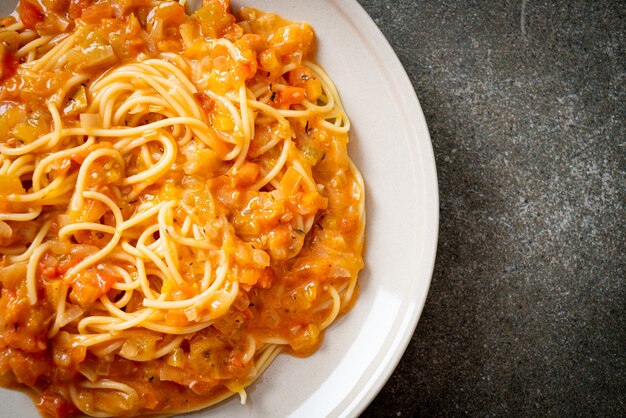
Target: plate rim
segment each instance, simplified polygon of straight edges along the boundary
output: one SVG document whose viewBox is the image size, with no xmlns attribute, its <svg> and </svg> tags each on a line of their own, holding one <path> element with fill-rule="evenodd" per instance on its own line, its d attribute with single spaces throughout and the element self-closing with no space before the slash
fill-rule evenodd
<svg viewBox="0 0 626 418">
<path fill-rule="evenodd" d="M 422 295 L 418 295 L 414 309 L 404 315 L 410 315 L 409 322 L 394 348 L 390 359 L 380 365 L 380 374 L 372 373 L 364 386 L 357 394 L 356 398 L 339 416 L 359 416 L 378 395 L 394 372 L 407 349 L 417 327 L 427 299 L 434 270 L 439 236 L 439 213 L 440 209 L 438 180 L 435 156 L 429 129 L 418 96 L 405 68 L 389 41 L 372 18 L 357 0 L 329 0 L 353 25 L 356 32 L 364 43 L 372 42 L 383 46 L 383 50 L 372 46 L 371 50 L 377 52 L 376 57 L 384 69 L 401 78 L 395 80 L 397 86 L 405 93 L 400 97 L 406 101 L 407 112 L 413 113 L 418 117 L 414 119 L 403 117 L 411 129 L 407 139 L 418 148 L 419 166 L 413 166 L 413 170 L 420 169 L 425 179 L 424 186 L 432 188 L 431 204 L 432 218 L 427 224 L 431 226 L 429 243 L 432 239 L 432 247 L 422 249 L 427 255 L 429 262 L 424 271 L 426 288 Z M 355 25 L 352 16 L 356 16 L 360 26 Z M 394 336 L 398 339 L 398 333 Z"/>
<path fill-rule="evenodd" d="M 330 415 L 345 417 L 359 416 L 371 403 L 380 392 L 396 369 L 414 334 L 422 314 L 430 288 L 435 265 L 438 245 L 440 208 L 438 178 L 432 140 L 418 96 L 405 68 L 388 40 L 373 19 L 356 0 L 325 0 L 343 14 L 345 19 L 353 25 L 355 32 L 370 50 L 385 72 L 394 76 L 384 78 L 394 81 L 395 88 L 402 93 L 397 99 L 403 102 L 404 114 L 402 118 L 406 132 L 406 142 L 412 147 L 411 158 L 413 172 L 419 170 L 423 179 L 424 192 L 428 198 L 426 213 L 433 216 L 424 223 L 427 227 L 420 236 L 429 246 L 418 247 L 416 252 L 422 255 L 417 258 L 428 262 L 410 269 L 423 284 L 415 290 L 426 289 L 411 296 L 412 308 L 403 312 L 402 330 L 391 335 L 391 344 L 388 350 L 380 353 L 384 359 L 375 370 L 367 375 L 352 399 L 344 399 L 336 403 Z M 354 383 L 354 390 L 359 384 L 362 377 Z M 246 3 L 254 0 L 242 0 Z M 3 6 L 7 8 L 7 1 Z"/>
</svg>

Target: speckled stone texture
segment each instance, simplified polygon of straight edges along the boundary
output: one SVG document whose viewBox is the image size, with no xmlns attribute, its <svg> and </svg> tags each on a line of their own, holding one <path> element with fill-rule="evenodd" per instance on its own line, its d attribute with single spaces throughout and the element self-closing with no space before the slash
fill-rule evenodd
<svg viewBox="0 0 626 418">
<path fill-rule="evenodd" d="M 441 207 L 440 243 L 430 293 L 421 319 L 407 351 L 387 385 L 362 416 L 366 417 L 427 416 L 510 416 L 525 417 L 626 416 L 626 249 L 625 236 L 626 102 L 626 4 L 622 1 L 490 1 L 408 1 L 358 0 L 387 36 L 411 78 L 429 125 L 438 167 Z"/>
</svg>

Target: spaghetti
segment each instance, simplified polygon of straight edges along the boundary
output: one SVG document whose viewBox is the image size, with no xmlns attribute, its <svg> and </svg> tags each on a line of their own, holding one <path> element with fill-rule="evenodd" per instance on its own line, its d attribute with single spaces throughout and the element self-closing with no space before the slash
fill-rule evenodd
<svg viewBox="0 0 626 418">
<path fill-rule="evenodd" d="M 169 414 L 203 408 L 238 393 L 245 402 L 245 390 L 281 351 L 307 356 L 318 348 L 324 330 L 354 303 L 364 235 L 364 186 L 360 175 L 346 153 L 350 124 L 333 83 L 322 68 L 310 61 L 315 37 L 310 26 L 244 7 L 235 18 L 227 0 L 205 0 L 200 10 L 188 15 L 181 2 L 148 0 L 20 0 L 16 14 L 0 21 L 0 371 L 5 385 L 22 384 L 32 389 L 42 415 L 62 417 L 83 413 L 94 417 Z"/>
</svg>

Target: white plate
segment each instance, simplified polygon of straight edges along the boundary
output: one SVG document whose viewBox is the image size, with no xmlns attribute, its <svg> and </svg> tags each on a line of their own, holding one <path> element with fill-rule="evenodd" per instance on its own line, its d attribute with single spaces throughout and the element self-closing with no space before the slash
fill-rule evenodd
<svg viewBox="0 0 626 418">
<path fill-rule="evenodd" d="M 266 11 L 274 11 L 289 19 L 308 21 L 314 28 L 319 40 L 318 60 L 336 83 L 353 127 L 349 152 L 363 174 L 367 191 L 367 223 L 366 268 L 360 275 L 361 290 L 359 300 L 353 309 L 330 327 L 319 351 L 312 356 L 304 359 L 281 355 L 248 391 L 248 403 L 241 405 L 237 397 L 210 409 L 194 413 L 191 417 L 219 416 L 240 417 L 333 417 L 356 416 L 371 402 L 391 374 L 401 357 L 413 333 L 427 295 L 435 257 L 438 226 L 438 192 L 434 158 L 427 126 L 412 86 L 402 66 L 381 32 L 355 0 L 233 0 L 235 9 L 244 4 Z M 15 392 L 0 390 L 1 416 L 38 417 L 28 397 Z M 6 2 L 1 2 L 0 11 L 8 12 Z"/>
</svg>

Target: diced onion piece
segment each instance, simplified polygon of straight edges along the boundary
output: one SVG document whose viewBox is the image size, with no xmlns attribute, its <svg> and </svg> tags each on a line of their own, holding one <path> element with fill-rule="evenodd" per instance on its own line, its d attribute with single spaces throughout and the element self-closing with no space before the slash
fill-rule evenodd
<svg viewBox="0 0 626 418">
<path fill-rule="evenodd" d="M 0 282 L 3 288 L 9 289 L 13 290 L 17 288 L 18 284 L 25 279 L 27 270 L 27 261 L 19 263 L 16 263 L 0 269 Z"/>
<path fill-rule="evenodd" d="M 25 143 L 30 143 L 34 141 L 49 130 L 49 117 L 36 113 L 28 118 L 17 123 L 11 131 L 11 134 Z"/>
<path fill-rule="evenodd" d="M 154 357 L 159 336 L 153 333 L 145 332 L 126 340 L 119 353 L 119 356 L 132 360 L 139 361 L 146 361 Z"/>
<path fill-rule="evenodd" d="M 179 29 L 182 41 L 185 46 L 185 48 L 189 48 L 193 42 L 197 38 L 196 33 L 195 27 L 197 26 L 192 22 L 187 22 L 180 25 Z"/>
<path fill-rule="evenodd" d="M 167 364 L 174 367 L 179 367 L 177 368 L 183 367 L 184 363 L 184 352 L 182 348 L 178 347 L 177 346 L 170 354 L 167 358 L 166 360 Z"/>
<path fill-rule="evenodd" d="M 306 298 L 309 302 L 314 302 L 317 297 L 317 289 L 318 287 L 315 282 L 312 282 L 304 286 L 304 294 Z"/>
<path fill-rule="evenodd" d="M 24 121 L 28 117 L 27 113 L 24 108 L 20 107 L 16 105 L 11 105 L 5 104 L 0 107 L 0 134 L 5 135 L 10 131 L 19 123 Z"/>
<path fill-rule="evenodd" d="M 300 183 L 302 176 L 297 170 L 292 167 L 289 167 L 281 179 L 279 189 L 283 196 L 290 196 L 295 193 L 296 190 Z"/>
<path fill-rule="evenodd" d="M 107 376 L 110 374 L 111 362 L 101 359 L 96 363 L 96 367 L 95 371 L 98 375 L 103 376 Z"/>
<path fill-rule="evenodd" d="M 350 273 L 345 267 L 341 266 L 334 266 L 330 268 L 329 277 L 333 278 L 346 277 L 351 277 Z"/>
<path fill-rule="evenodd" d="M 95 32 L 89 32 L 86 36 L 78 41 L 78 45 L 67 53 L 67 61 L 70 66 L 80 70 L 88 68 L 111 65 L 117 61 L 117 57 L 111 45 L 108 44 L 106 40 L 102 38 Z"/>
<path fill-rule="evenodd" d="M 12 174 L 6 174 L 4 175 L 0 175 L 0 195 L 9 195 L 15 193 L 23 193 L 24 189 L 20 180 L 19 177 Z"/>
<path fill-rule="evenodd" d="M 0 221 L 0 238 L 10 238 L 12 235 L 12 229 L 6 222 L 2 221 Z"/>
<path fill-rule="evenodd" d="M 312 348 L 316 346 L 319 341 L 320 329 L 318 325 L 312 323 L 298 331 L 298 335 L 290 342 L 291 347 L 296 351 L 304 351 Z"/>
<path fill-rule="evenodd" d="M 61 316 L 58 321 L 59 325 L 61 328 L 83 315 L 84 311 L 80 307 L 76 305 L 72 305 L 72 307 L 64 312 Z"/>
<path fill-rule="evenodd" d="M 91 382 L 95 382 L 98 380 L 98 376 L 96 372 L 91 368 L 87 366 L 83 365 L 79 368 L 79 372 Z"/>
<path fill-rule="evenodd" d="M 161 367 L 159 371 L 159 381 L 168 381 L 175 382 L 184 386 L 187 382 L 187 377 L 186 373 L 183 369 L 166 365 Z"/>
<path fill-rule="evenodd" d="M 265 251 L 257 249 L 253 249 L 253 257 L 254 263 L 264 268 L 269 266 L 270 264 L 270 256 Z"/>
<path fill-rule="evenodd" d="M 195 306 L 192 306 L 184 310 L 184 312 L 186 316 L 189 321 L 193 321 L 197 320 L 198 316 L 198 312 Z"/>
<path fill-rule="evenodd" d="M 61 15 L 55 14 L 54 13 L 55 19 L 56 17 L 58 27 L 60 31 L 61 32 L 65 32 L 71 22 L 68 18 L 60 16 Z"/>
<path fill-rule="evenodd" d="M 64 109 L 64 112 L 66 115 L 77 114 L 83 111 L 87 108 L 88 104 L 85 86 L 81 85 L 71 97 L 68 102 Z"/>
<path fill-rule="evenodd" d="M 140 348 L 136 341 L 132 339 L 128 339 L 124 344 L 121 349 L 119 355 L 125 358 L 131 359 L 135 357 L 139 354 L 140 350 Z"/>
</svg>

